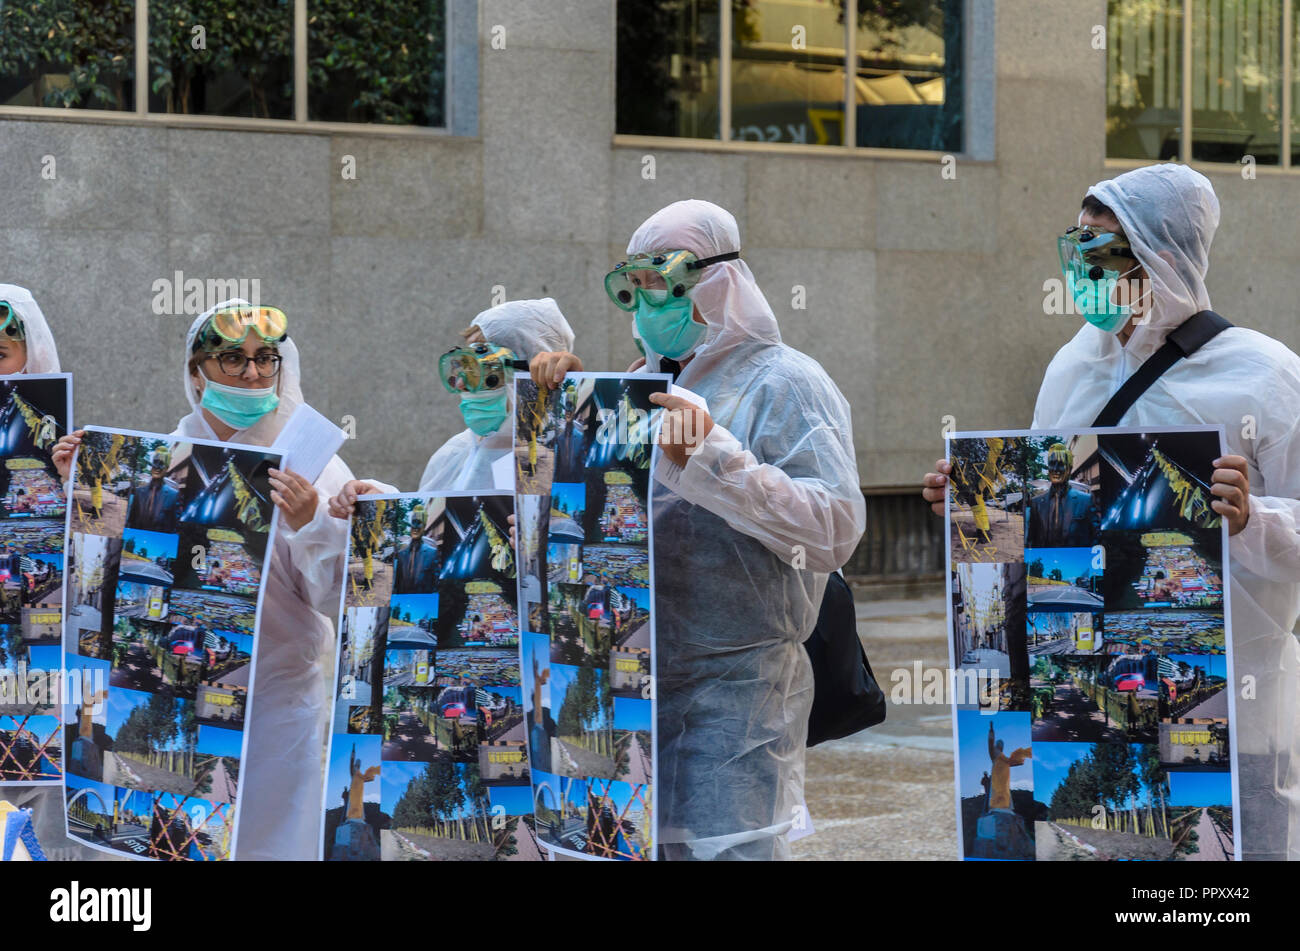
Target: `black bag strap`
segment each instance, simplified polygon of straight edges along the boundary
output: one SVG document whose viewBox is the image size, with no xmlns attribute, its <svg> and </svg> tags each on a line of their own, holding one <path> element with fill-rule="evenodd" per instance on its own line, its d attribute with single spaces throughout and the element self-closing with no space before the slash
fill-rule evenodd
<svg viewBox="0 0 1300 951">
<path fill-rule="evenodd" d="M 1194 314 L 1169 333 L 1165 341 L 1123 384 L 1110 399 L 1093 422 L 1092 427 L 1114 427 L 1133 404 L 1161 375 L 1179 360 L 1190 356 L 1220 333 L 1234 325 L 1210 309 Z"/>
</svg>

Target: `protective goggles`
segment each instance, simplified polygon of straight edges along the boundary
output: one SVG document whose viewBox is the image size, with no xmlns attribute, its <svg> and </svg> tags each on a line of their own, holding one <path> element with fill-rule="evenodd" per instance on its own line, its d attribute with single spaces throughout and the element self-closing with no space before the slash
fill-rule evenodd
<svg viewBox="0 0 1300 951">
<path fill-rule="evenodd" d="M 474 393 L 496 389 L 504 385 L 510 370 L 528 370 L 527 360 L 517 360 L 511 350 L 488 342 L 481 342 L 469 346 L 454 348 L 443 354 L 439 359 L 439 379 L 449 393 Z"/>
<path fill-rule="evenodd" d="M 22 322 L 15 310 L 8 301 L 0 300 L 0 332 L 9 340 L 25 340 L 25 331 Z"/>
<path fill-rule="evenodd" d="M 1116 279 L 1135 266 L 1137 259 L 1127 240 L 1122 235 L 1077 225 L 1069 228 L 1058 240 L 1058 252 L 1063 274 L 1076 280 L 1100 281 L 1104 279 Z"/>
<path fill-rule="evenodd" d="M 709 265 L 740 258 L 740 251 L 734 251 L 699 259 L 694 253 L 684 250 L 669 251 L 633 254 L 627 261 L 618 263 L 606 276 L 604 281 L 607 294 L 616 306 L 626 311 L 635 311 L 637 304 L 637 292 L 642 293 L 653 306 L 661 305 L 670 297 L 681 298 L 701 279 L 701 271 Z M 651 279 L 646 272 L 653 272 L 660 280 Z M 647 287 L 647 278 L 652 285 Z"/>
<path fill-rule="evenodd" d="M 287 338 L 287 317 L 280 309 L 271 307 L 233 307 L 215 311 L 205 325 L 196 336 L 193 349 L 213 351 L 241 345 L 250 332 L 256 332 L 267 344 L 278 344 Z"/>
</svg>

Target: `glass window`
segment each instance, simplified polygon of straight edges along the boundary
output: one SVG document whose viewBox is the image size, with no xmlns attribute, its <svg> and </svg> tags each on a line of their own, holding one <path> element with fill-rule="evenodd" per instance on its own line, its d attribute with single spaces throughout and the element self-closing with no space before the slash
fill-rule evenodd
<svg viewBox="0 0 1300 951">
<path fill-rule="evenodd" d="M 1108 21 L 1107 156 L 1118 158 L 1238 163 L 1249 154 L 1257 164 L 1276 165 L 1281 162 L 1282 85 L 1289 70 L 1283 59 L 1282 38 L 1286 27 L 1282 0 L 1110 0 Z M 1183 155 L 1183 109 L 1190 94 L 1190 155 Z M 1191 32 L 1190 72 L 1185 71 L 1183 43 L 1185 17 Z"/>
<path fill-rule="evenodd" d="M 1108 17 L 1107 152 L 1110 157 L 1155 160 L 1166 160 L 1178 157 L 1181 129 L 1183 0 L 1155 0 L 1141 5 L 1110 0 Z"/>
<path fill-rule="evenodd" d="M 0 2 L 0 105 L 134 111 L 134 0 L 103 0 L 93 5 L 82 0 L 22 0 L 18 2 Z"/>
<path fill-rule="evenodd" d="M 154 112 L 281 119 L 293 119 L 293 0 L 202 0 L 178 3 L 173 0 L 151 0 L 149 7 L 149 110 Z"/>
<path fill-rule="evenodd" d="M 438 127 L 446 125 L 446 80 L 445 0 L 310 0 L 308 6 L 308 119 L 325 121 L 383 123 Z"/>
<path fill-rule="evenodd" d="M 147 12 L 147 71 L 146 110 L 160 114 L 447 127 L 446 0 L 307 0 L 304 24 L 297 22 L 300 6 L 291 0 L 0 0 L 0 106 L 63 107 L 136 111 L 134 20 L 138 6 Z M 295 62 L 299 29 L 307 35 L 305 62 Z M 307 76 L 306 90 L 295 89 L 295 75 L 302 71 Z"/>
<path fill-rule="evenodd" d="M 617 129 L 618 133 L 835 146 L 840 145 L 956 151 L 961 149 L 961 0 L 725 0 L 730 6 L 722 11 L 718 0 L 617 0 Z M 731 55 L 729 73 L 724 84 L 719 74 L 723 42 Z M 846 142 L 850 95 L 857 129 L 853 142 Z M 724 96 L 729 95 L 730 128 L 720 130 Z M 846 18 L 853 17 L 854 52 L 847 50 Z M 853 92 L 845 78 L 852 62 Z"/>
<path fill-rule="evenodd" d="M 956 151 L 962 148 L 961 0 L 896 0 L 887 4 L 870 0 L 855 0 L 858 9 L 855 40 L 856 134 L 858 146 Z"/>
<path fill-rule="evenodd" d="M 845 101 L 845 35 L 841 3 L 824 0 L 740 0 L 732 5 L 731 123 L 733 140 L 833 145 L 843 144 Z"/>
<path fill-rule="evenodd" d="M 1192 7 L 1193 26 L 1192 103 L 1192 158 L 1196 161 L 1237 163 L 1248 153 L 1259 164 L 1279 164 L 1280 142 L 1283 0 L 1194 0 Z"/>
<path fill-rule="evenodd" d="M 1291 120 L 1291 134 L 1290 161 L 1292 165 L 1300 164 L 1300 72 L 1293 67 L 1290 72 L 1292 113 Z M 1300 49 L 1300 17 L 1295 17 L 1292 32 L 1292 45 L 1293 57 Z"/>
<path fill-rule="evenodd" d="M 720 37 L 718 0 L 620 0 L 618 8 L 616 58 L 617 133 L 626 134 L 719 139 L 719 61 Z"/>
</svg>

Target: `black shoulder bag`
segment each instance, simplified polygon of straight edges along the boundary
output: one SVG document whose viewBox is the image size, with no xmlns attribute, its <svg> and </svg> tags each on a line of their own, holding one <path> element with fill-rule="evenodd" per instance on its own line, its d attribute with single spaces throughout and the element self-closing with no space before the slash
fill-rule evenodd
<svg viewBox="0 0 1300 951">
<path fill-rule="evenodd" d="M 1234 325 L 1210 309 L 1194 314 L 1169 333 L 1164 343 L 1131 375 L 1111 398 L 1092 423 L 1093 427 L 1114 427 L 1133 404 L 1160 376 L 1180 359 L 1189 357 L 1221 332 Z"/>
<path fill-rule="evenodd" d="M 811 747 L 828 740 L 843 738 L 883 722 L 886 716 L 886 698 L 875 678 L 857 632 L 855 605 L 850 587 L 837 571 L 829 575 L 815 628 L 804 644 L 813 669 L 814 679 L 814 695 L 806 745 Z"/>
<path fill-rule="evenodd" d="M 814 678 L 814 697 L 809 721 L 806 745 L 810 747 L 822 742 L 847 736 L 883 722 L 886 715 L 886 698 L 875 679 L 857 633 L 855 605 L 850 587 L 838 572 L 830 572 L 815 628 L 804 644 L 812 666 Z M 680 363 L 661 357 L 659 369 L 676 379 L 681 369 Z"/>
</svg>

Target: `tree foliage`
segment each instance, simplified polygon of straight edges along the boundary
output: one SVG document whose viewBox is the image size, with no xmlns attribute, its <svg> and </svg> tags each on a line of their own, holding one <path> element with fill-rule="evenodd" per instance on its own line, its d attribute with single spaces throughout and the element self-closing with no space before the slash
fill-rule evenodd
<svg viewBox="0 0 1300 951">
<path fill-rule="evenodd" d="M 0 4 L 0 77 L 30 77 L 36 88 L 37 104 L 48 107 L 127 109 L 123 84 L 133 76 L 134 0 L 25 0 Z"/>
<path fill-rule="evenodd" d="M 308 9 L 308 109 L 310 119 L 437 126 L 445 125 L 445 0 L 312 0 Z M 293 0 L 152 0 L 149 6 L 148 80 L 152 109 L 169 113 L 293 118 Z M 39 105 L 130 110 L 129 91 L 134 72 L 134 0 L 22 0 L 0 4 L 0 76 L 34 82 Z"/>
</svg>

